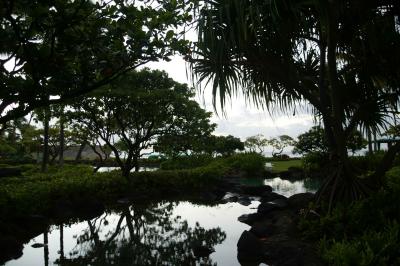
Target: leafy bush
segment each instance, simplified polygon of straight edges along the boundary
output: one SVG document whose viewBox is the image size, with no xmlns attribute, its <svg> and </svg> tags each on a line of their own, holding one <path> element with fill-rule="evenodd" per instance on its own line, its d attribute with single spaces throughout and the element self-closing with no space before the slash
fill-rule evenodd
<svg viewBox="0 0 400 266">
<path fill-rule="evenodd" d="M 117 175 L 108 173 L 103 173 L 93 174 L 92 168 L 87 166 L 79 167 L 67 167 L 63 171 L 33 174 L 24 178 L 3 178 L 0 183 L 0 213 L 10 213 L 17 216 L 32 213 L 41 213 L 46 212 L 50 209 L 52 204 L 58 199 L 80 200 L 84 197 L 93 197 L 101 199 L 106 199 L 111 198 L 117 193 L 125 189 L 127 180 Z"/>
<path fill-rule="evenodd" d="M 71 166 L 67 165 L 61 170 L 54 167 L 50 167 L 47 173 L 34 172 L 24 173 L 24 177 L 16 177 L 2 178 L 0 181 L 0 215 L 6 216 L 11 215 L 17 216 L 38 213 L 45 213 L 49 212 L 57 201 L 62 200 L 67 200 L 73 202 L 80 202 L 86 199 L 96 199 L 106 201 L 113 200 L 121 195 L 134 194 L 145 192 L 149 198 L 161 193 L 151 193 L 155 190 L 162 191 L 170 189 L 179 189 L 183 192 L 189 191 L 213 185 L 213 182 L 221 178 L 226 170 L 225 166 L 216 162 L 203 167 L 181 170 L 142 172 L 132 173 L 129 180 L 121 176 L 120 172 L 116 171 L 101 173 L 93 173 L 93 167 L 86 165 Z"/>
<path fill-rule="evenodd" d="M 170 188 L 177 189 L 197 189 L 203 187 L 209 186 L 223 176 L 226 170 L 225 166 L 217 162 L 215 162 L 203 167 L 199 167 L 190 169 L 174 170 L 164 170 L 149 172 L 140 172 L 132 173 L 131 177 L 136 185 L 146 188 L 152 189 L 162 187 L 166 189 Z"/>
<path fill-rule="evenodd" d="M 302 230 L 305 237 L 313 239 L 322 238 L 321 243 L 321 253 L 323 257 L 329 265 L 400 265 L 400 228 L 399 224 L 400 218 L 400 167 L 393 167 L 386 175 L 384 188 L 378 191 L 366 199 L 355 202 L 350 205 L 345 205 L 337 206 L 330 214 L 321 216 L 320 219 L 302 219 L 299 224 L 300 229 Z"/>
<path fill-rule="evenodd" d="M 323 259 L 330 265 L 347 266 L 363 266 L 386 265 L 400 265 L 400 227 L 398 223 L 395 222 L 388 225 L 384 230 L 379 232 L 371 231 L 366 231 L 361 237 L 350 240 L 336 241 L 327 241 L 325 238 L 321 243 L 321 250 Z"/>
<path fill-rule="evenodd" d="M 189 156 L 182 156 L 169 159 L 161 163 L 160 168 L 163 170 L 168 170 L 187 169 L 191 169 L 193 168 L 205 166 L 211 163 L 214 159 L 212 156 L 208 155 L 191 155 Z"/>
<path fill-rule="evenodd" d="M 264 173 L 265 169 L 266 158 L 258 153 L 242 153 L 240 154 L 236 154 L 230 157 L 222 159 L 222 163 L 226 165 L 230 169 L 241 171 L 245 172 L 247 176 L 252 177 L 261 175 Z"/>
<path fill-rule="evenodd" d="M 307 171 L 308 172 L 319 171 L 327 166 L 329 161 L 328 154 L 320 152 L 310 152 L 303 157 L 302 160 L 303 169 Z"/>
</svg>

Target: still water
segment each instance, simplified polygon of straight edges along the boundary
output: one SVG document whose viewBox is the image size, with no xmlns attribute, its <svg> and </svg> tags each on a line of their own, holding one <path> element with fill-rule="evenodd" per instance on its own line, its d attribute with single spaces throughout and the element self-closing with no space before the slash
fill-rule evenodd
<svg viewBox="0 0 400 266">
<path fill-rule="evenodd" d="M 120 170 L 120 167 L 100 167 L 98 170 L 98 172 L 109 172 L 117 170 Z M 154 171 L 159 169 L 159 167 L 139 167 L 139 170 L 140 172 L 145 171 Z M 132 169 L 131 172 L 133 172 L 136 170 Z"/>
<path fill-rule="evenodd" d="M 295 194 L 309 192 L 315 193 L 318 189 L 320 185 L 321 181 L 318 179 L 314 179 L 308 178 L 301 180 L 291 181 L 282 179 L 278 177 L 277 178 L 267 179 L 265 179 L 263 183 L 272 187 L 273 191 L 285 196 L 288 197 Z"/>
<path fill-rule="evenodd" d="M 9 266 L 62 265 L 205 265 L 222 265 L 231 266 L 240 265 L 237 259 L 237 242 L 243 231 L 249 229 L 248 225 L 238 222 L 237 218 L 243 214 L 255 212 L 259 202 L 254 200 L 250 206 L 243 206 L 238 203 L 217 204 L 212 206 L 204 205 L 199 205 L 185 201 L 165 201 L 144 205 L 119 206 L 107 211 L 100 216 L 90 220 L 51 226 L 47 232 L 32 239 L 24 247 L 23 256 L 16 260 L 9 261 L 5 265 Z M 261 181 L 247 180 L 247 182 L 259 182 L 271 185 L 276 192 L 289 196 L 298 192 L 314 191 L 313 183 L 306 180 L 291 182 L 277 178 Z M 204 247 L 216 250 L 208 257 L 197 259 L 194 254 L 197 247 Z M 36 243 L 48 243 L 44 247 L 36 248 L 31 247 Z"/>
</svg>

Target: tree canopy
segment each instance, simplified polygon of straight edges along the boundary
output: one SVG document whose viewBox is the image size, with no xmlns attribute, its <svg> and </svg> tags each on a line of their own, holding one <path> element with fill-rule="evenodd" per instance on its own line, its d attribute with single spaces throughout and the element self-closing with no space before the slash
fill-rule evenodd
<svg viewBox="0 0 400 266">
<path fill-rule="evenodd" d="M 166 60 L 176 52 L 186 52 L 187 41 L 181 38 L 182 26 L 192 19 L 187 10 L 193 6 L 182 1 L 153 1 L 152 6 L 146 0 L 132 1 L 97 1 L 83 0 L 51 1 L 5 0 L 0 2 L 0 87 L 0 123 L 3 124 L 12 119 L 24 116 L 36 108 L 76 97 L 107 84 L 123 73 L 151 61 Z"/>
<path fill-rule="evenodd" d="M 400 70 L 398 63 L 400 59 L 400 23 L 398 19 L 400 5 L 399 1 L 368 1 L 360 0 L 320 1 L 295 1 L 291 0 L 277 1 L 219 0 L 206 3 L 201 7 L 198 28 L 199 35 L 191 61 L 193 73 L 198 82 L 211 82 L 215 105 L 218 98 L 223 107 L 227 98 L 240 90 L 258 105 L 271 109 L 296 110 L 296 103 L 309 102 L 314 112 L 323 122 L 328 145 L 335 171 L 320 191 L 323 196 L 329 187 L 331 203 L 339 193 L 343 198 L 354 199 L 363 194 L 366 190 L 362 188 L 358 179 L 354 178 L 348 158 L 346 143 L 352 132 L 359 127 L 371 130 L 377 130 L 390 123 L 389 111 L 396 111 L 399 98 Z M 392 146 L 391 151 L 383 158 L 381 166 L 370 178 L 376 179 L 383 176 L 400 147 L 400 143 Z"/>
<path fill-rule="evenodd" d="M 293 153 L 302 154 L 315 153 L 319 153 L 326 154 L 329 152 L 328 145 L 325 135 L 324 129 L 320 126 L 314 126 L 308 131 L 298 136 L 298 140 L 294 142 L 294 146 Z M 366 146 L 366 140 L 363 138 L 361 133 L 357 131 L 353 132 L 348 140 L 347 146 L 350 151 L 354 153 L 358 150 L 360 150 Z"/>
<path fill-rule="evenodd" d="M 111 149 L 124 175 L 128 176 L 132 168 L 138 169 L 138 159 L 156 143 L 157 138 L 164 136 L 178 136 L 182 133 L 185 137 L 193 131 L 194 120 L 200 118 L 205 120 L 200 122 L 207 124 L 210 114 L 201 109 L 196 102 L 191 99 L 194 95 L 192 90 L 185 84 L 181 84 L 172 80 L 165 72 L 154 70 L 143 69 L 143 70 L 130 72 L 111 83 L 110 85 L 92 93 L 73 105 L 74 120 L 99 139 Z M 205 134 L 211 128 L 207 126 Z"/>
</svg>

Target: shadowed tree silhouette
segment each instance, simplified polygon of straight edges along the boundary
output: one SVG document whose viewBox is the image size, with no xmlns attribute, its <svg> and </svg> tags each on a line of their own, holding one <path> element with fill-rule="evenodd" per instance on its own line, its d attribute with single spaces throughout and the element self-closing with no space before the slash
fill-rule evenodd
<svg viewBox="0 0 400 266">
<path fill-rule="evenodd" d="M 321 188 L 319 195 L 332 203 L 338 200 L 354 200 L 368 193 L 367 186 L 355 175 L 348 158 L 346 143 L 351 133 L 359 127 L 372 128 L 380 128 L 390 122 L 385 114 L 396 108 L 399 99 L 400 77 L 399 65 L 400 55 L 399 5 L 399 1 L 368 1 L 354 0 L 326 1 L 290 0 L 278 1 L 219 0 L 206 2 L 201 8 L 198 23 L 198 41 L 195 47 L 191 67 L 195 79 L 199 82 L 211 82 L 214 106 L 218 100 L 223 107 L 227 99 L 241 90 L 247 98 L 259 106 L 273 110 L 277 108 L 288 111 L 296 111 L 296 104 L 306 102 L 311 104 L 314 112 L 323 122 L 332 164 L 332 174 Z M 378 186 L 384 173 L 390 166 L 395 154 L 400 150 L 400 143 L 396 143 L 383 159 L 381 165 L 370 178 Z"/>
<path fill-rule="evenodd" d="M 200 257 L 195 257 L 196 249 L 203 248 L 212 252 L 214 246 L 225 240 L 226 235 L 220 228 L 206 229 L 197 224 L 191 228 L 186 221 L 182 220 L 180 216 L 173 216 L 172 213 L 175 203 L 163 203 L 151 204 L 147 206 L 138 206 L 124 207 L 118 212 L 117 216 L 107 213 L 95 219 L 87 221 L 88 227 L 77 239 L 77 244 L 68 258 L 55 261 L 60 265 L 114 265 L 194 265 L 198 264 L 205 265 L 216 265 L 208 256 Z M 111 224 L 110 219 L 116 219 Z"/>
</svg>

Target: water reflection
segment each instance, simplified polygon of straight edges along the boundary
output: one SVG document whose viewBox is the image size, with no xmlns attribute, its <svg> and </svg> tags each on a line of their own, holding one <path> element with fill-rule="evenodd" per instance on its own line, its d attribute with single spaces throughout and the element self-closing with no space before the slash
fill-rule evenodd
<svg viewBox="0 0 400 266">
<path fill-rule="evenodd" d="M 120 167 L 101 167 L 96 171 L 99 172 L 110 172 L 116 170 L 120 170 Z M 140 172 L 145 171 L 154 171 L 159 169 L 159 167 L 139 167 L 139 170 Z M 132 169 L 131 172 L 133 172 L 136 170 Z"/>
<path fill-rule="evenodd" d="M 211 252 L 215 246 L 222 243 L 226 238 L 226 233 L 214 225 L 212 228 L 204 228 L 199 223 L 191 224 L 180 216 L 175 214 L 177 203 L 171 202 L 164 202 L 150 205 L 121 207 L 111 212 L 107 212 L 97 218 L 70 225 L 66 224 L 51 227 L 49 231 L 34 239 L 24 247 L 24 255 L 18 260 L 6 262 L 6 265 L 138 265 L 217 265 L 210 256 L 199 257 L 198 253 Z M 43 249 L 30 247 L 35 242 L 44 243 Z"/>
<path fill-rule="evenodd" d="M 204 247 L 211 248 L 225 239 L 227 235 L 218 228 L 206 230 L 198 224 L 193 227 L 189 227 L 187 221 L 182 220 L 180 216 L 171 217 L 173 206 L 172 202 L 148 207 L 126 207 L 118 213 L 118 222 L 110 224 L 110 218 L 116 218 L 111 214 L 105 214 L 95 219 L 87 221 L 87 228 L 76 239 L 76 245 L 69 255 L 69 259 L 58 259 L 55 264 L 64 265 L 112 265 L 195 265 L 199 262 L 203 265 L 216 265 L 208 257 L 198 258 L 194 257 L 193 249 L 197 247 Z"/>
<path fill-rule="evenodd" d="M 267 179 L 264 180 L 264 184 L 267 185 L 271 186 L 274 192 L 281 194 L 287 197 L 289 197 L 295 194 L 299 193 L 310 192 L 315 193 L 318 189 L 320 185 L 320 180 L 316 179 L 306 178 L 308 179 L 293 181 L 285 180 L 278 177 L 277 178 Z"/>
</svg>

